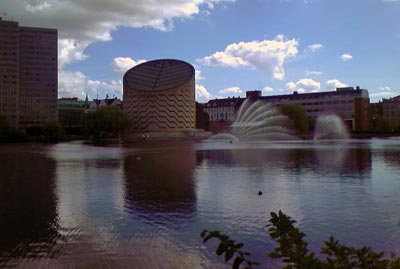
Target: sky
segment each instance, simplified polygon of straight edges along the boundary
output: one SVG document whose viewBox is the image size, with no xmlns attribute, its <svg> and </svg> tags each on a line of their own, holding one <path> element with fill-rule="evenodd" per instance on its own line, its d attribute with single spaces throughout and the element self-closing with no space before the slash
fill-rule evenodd
<svg viewBox="0 0 400 269">
<path fill-rule="evenodd" d="M 337 87 L 358 86 L 369 91 L 371 103 L 400 94 L 400 0 L 129 0 L 0 0 L 0 16 L 18 22 L 22 26 L 58 28 L 59 97 L 99 98 L 114 97 L 122 98 L 123 90 L 122 74 L 137 64 L 156 59 L 179 59 L 192 64 L 196 71 L 196 102 L 206 102 L 211 99 L 236 96 L 244 97 L 247 90 L 261 90 L 264 96 L 285 94 L 331 91 Z"/>
</svg>

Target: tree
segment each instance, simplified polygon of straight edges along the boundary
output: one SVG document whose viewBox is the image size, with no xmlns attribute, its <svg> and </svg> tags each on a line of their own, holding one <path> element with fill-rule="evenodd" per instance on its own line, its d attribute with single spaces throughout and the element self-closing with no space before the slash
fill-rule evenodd
<svg viewBox="0 0 400 269">
<path fill-rule="evenodd" d="M 305 234 L 293 225 L 297 222 L 288 216 L 280 211 L 277 213 L 271 212 L 271 217 L 267 226 L 270 237 L 279 245 L 268 255 L 272 258 L 279 259 L 283 262 L 283 269 L 376 269 L 396 269 L 400 268 L 400 258 L 392 252 L 390 259 L 384 257 L 384 252 L 375 252 L 369 247 L 362 247 L 358 249 L 351 246 L 342 245 L 331 236 L 325 242 L 325 246 L 321 248 L 321 254 L 325 255 L 325 259 L 318 258 L 313 251 L 309 251 L 307 247 L 308 243 L 304 240 Z M 200 235 L 205 243 L 212 238 L 217 238 L 220 242 L 216 250 L 217 255 L 225 255 L 225 263 L 235 256 L 232 268 L 238 268 L 243 264 L 245 268 L 251 268 L 259 263 L 248 260 L 249 252 L 242 252 L 243 243 L 237 243 L 218 231 L 211 231 L 203 230 Z"/>
<path fill-rule="evenodd" d="M 303 132 L 309 130 L 309 121 L 302 106 L 297 104 L 283 104 L 279 106 L 279 110 L 282 114 L 287 116 L 290 120 L 293 129 L 297 132 Z"/>
<path fill-rule="evenodd" d="M 40 128 L 45 141 L 50 142 L 57 142 L 61 140 L 64 134 L 64 131 L 62 127 L 58 121 L 56 120 L 52 120 L 45 122 Z"/>
<path fill-rule="evenodd" d="M 0 115 L 0 142 L 20 142 L 27 141 L 28 138 L 24 132 L 18 129 L 17 129 L 10 124 L 5 117 Z"/>
<path fill-rule="evenodd" d="M 116 137 L 121 136 L 130 128 L 131 122 L 129 115 L 118 107 L 114 106 L 104 106 L 106 107 L 101 107 L 94 111 L 88 113 L 84 115 L 84 122 L 85 126 L 84 129 L 86 136 L 90 137 L 94 140 L 99 140 L 103 138 L 112 137 Z"/>
</svg>

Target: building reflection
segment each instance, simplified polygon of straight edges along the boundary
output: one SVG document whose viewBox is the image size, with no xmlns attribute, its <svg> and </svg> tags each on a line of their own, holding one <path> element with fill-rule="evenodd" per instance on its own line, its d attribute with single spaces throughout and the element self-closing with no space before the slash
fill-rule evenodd
<svg viewBox="0 0 400 269">
<path fill-rule="evenodd" d="M 316 151 L 317 161 L 318 159 L 318 164 L 317 168 L 328 173 L 333 174 L 337 174 L 341 176 L 351 177 L 358 178 L 362 178 L 366 176 L 370 177 L 371 170 L 372 166 L 372 157 L 371 150 L 368 146 L 368 148 L 331 148 L 324 150 L 320 150 Z"/>
<path fill-rule="evenodd" d="M 125 157 L 123 162 L 125 179 L 126 201 L 126 206 L 132 213 L 157 213 L 161 212 L 166 213 L 176 213 L 174 217 L 191 215 L 196 207 L 196 197 L 193 179 L 193 175 L 196 164 L 196 156 L 193 149 L 187 147 L 184 149 L 171 149 L 167 151 L 154 153 L 146 153 L 138 155 L 133 155 Z"/>
<path fill-rule="evenodd" d="M 371 171 L 371 152 L 370 148 L 332 147 L 318 147 L 316 148 L 299 148 L 248 149 L 214 150 L 197 152 L 197 164 L 201 165 L 205 162 L 212 165 L 239 166 L 246 167 L 254 171 L 259 170 L 261 174 L 266 168 L 277 169 L 283 169 L 298 173 L 304 172 L 305 170 L 323 174 L 335 174 L 340 176 L 357 177 L 369 176 Z"/>
<path fill-rule="evenodd" d="M 376 153 L 377 156 L 381 155 L 382 156 L 385 163 L 389 166 L 396 167 L 400 167 L 400 155 L 397 149 L 393 150 L 389 150 L 387 149 L 382 152 L 380 152 Z"/>
<path fill-rule="evenodd" d="M 0 267 L 12 265 L 18 258 L 51 257 L 55 256 L 59 250 L 56 246 L 56 242 L 59 237 L 57 230 L 57 221 L 56 204 L 57 200 L 54 192 L 55 186 L 55 162 L 48 158 L 35 153 L 21 152 L 4 152 L 0 154 L 0 169 L 2 173 L 0 183 Z"/>
</svg>

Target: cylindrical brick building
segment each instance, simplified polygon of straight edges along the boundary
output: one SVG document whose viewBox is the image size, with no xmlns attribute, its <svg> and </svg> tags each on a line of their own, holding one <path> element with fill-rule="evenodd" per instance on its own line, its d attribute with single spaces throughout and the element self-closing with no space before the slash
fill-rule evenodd
<svg viewBox="0 0 400 269">
<path fill-rule="evenodd" d="M 125 73 L 123 80 L 123 91 L 124 111 L 128 113 L 132 120 L 131 137 L 142 135 L 148 136 L 148 135 L 160 137 L 165 136 L 181 136 L 195 129 L 195 72 L 193 66 L 183 61 L 170 59 L 161 59 L 143 63 L 132 68 Z"/>
</svg>

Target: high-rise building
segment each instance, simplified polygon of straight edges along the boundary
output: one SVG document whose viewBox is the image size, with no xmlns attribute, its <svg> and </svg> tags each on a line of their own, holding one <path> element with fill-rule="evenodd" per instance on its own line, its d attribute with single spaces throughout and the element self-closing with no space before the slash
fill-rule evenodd
<svg viewBox="0 0 400 269">
<path fill-rule="evenodd" d="M 8 122 L 15 126 L 18 126 L 19 86 L 19 82 L 18 78 L 19 76 L 18 63 L 19 53 L 18 49 L 19 41 L 18 23 L 14 22 L 0 20 L 0 116 L 5 117 Z"/>
<path fill-rule="evenodd" d="M 39 125 L 49 120 L 53 120 L 57 119 L 58 58 L 57 45 L 57 30 L 53 29 L 27 27 L 19 26 L 18 22 L 0 19 L 0 115 L 6 118 L 14 127 L 25 128 Z"/>
</svg>

